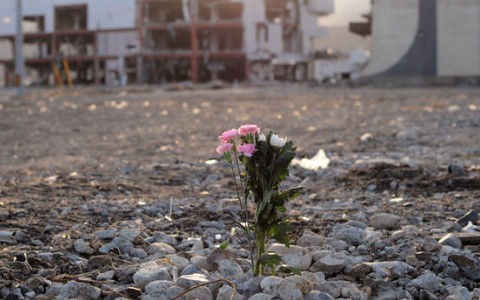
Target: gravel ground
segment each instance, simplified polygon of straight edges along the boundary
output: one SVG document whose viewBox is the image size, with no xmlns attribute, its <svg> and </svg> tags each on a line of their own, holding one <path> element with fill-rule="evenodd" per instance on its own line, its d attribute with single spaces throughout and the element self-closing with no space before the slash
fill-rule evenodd
<svg viewBox="0 0 480 300">
<path fill-rule="evenodd" d="M 376 89 L 372 88 L 313 88 L 297 85 L 245 88 L 203 89 L 168 91 L 155 88 L 135 87 L 124 89 L 87 89 L 62 92 L 35 89 L 24 101 L 0 95 L 0 299 L 67 299 L 72 298 L 101 299 L 172 299 L 192 286 L 213 281 L 180 297 L 187 299 L 229 299 L 236 288 L 236 299 L 322 299 L 340 298 L 361 299 L 480 299 L 480 233 L 478 213 L 480 209 L 480 90 L 469 88 Z M 264 130 L 273 130 L 294 140 L 299 147 L 298 156 L 306 162 L 322 148 L 330 162 L 326 169 L 313 170 L 294 165 L 287 185 L 305 185 L 305 194 L 290 203 L 288 213 L 296 229 L 292 236 L 295 246 L 288 249 L 272 243 L 270 250 L 283 255 L 283 262 L 302 270 L 301 275 L 279 274 L 275 276 L 253 277 L 249 269 L 245 238 L 233 222 L 238 214 L 231 177 L 214 151 L 220 132 L 246 123 L 256 123 Z M 226 239 L 230 244 L 224 252 L 214 249 Z"/>
</svg>

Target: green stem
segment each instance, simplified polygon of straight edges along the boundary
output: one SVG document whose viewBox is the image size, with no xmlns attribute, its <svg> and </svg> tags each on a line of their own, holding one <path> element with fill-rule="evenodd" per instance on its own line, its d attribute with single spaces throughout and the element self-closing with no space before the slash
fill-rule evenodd
<svg viewBox="0 0 480 300">
<path fill-rule="evenodd" d="M 258 230 L 256 238 L 257 240 L 257 251 L 256 262 L 254 270 L 254 275 L 256 276 L 260 275 L 264 273 L 264 267 L 262 261 L 261 263 L 261 258 L 262 256 L 265 252 L 266 233 L 262 230 Z"/>
</svg>

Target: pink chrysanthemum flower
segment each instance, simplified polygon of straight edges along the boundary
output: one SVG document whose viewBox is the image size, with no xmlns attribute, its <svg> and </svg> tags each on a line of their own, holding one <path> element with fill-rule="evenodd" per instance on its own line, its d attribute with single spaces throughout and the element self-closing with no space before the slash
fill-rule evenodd
<svg viewBox="0 0 480 300">
<path fill-rule="evenodd" d="M 233 144 L 229 143 L 224 143 L 222 144 L 216 148 L 216 152 L 219 154 L 223 154 L 232 150 L 233 146 Z"/>
<path fill-rule="evenodd" d="M 245 143 L 237 146 L 237 151 L 241 153 L 245 156 L 248 157 L 252 157 L 253 153 L 255 153 L 257 150 L 253 144 L 249 144 Z"/>
<path fill-rule="evenodd" d="M 222 143 L 226 143 L 234 139 L 238 134 L 238 130 L 236 129 L 230 129 L 232 130 L 228 130 L 222 133 L 218 138 Z"/>
<path fill-rule="evenodd" d="M 258 133 L 260 132 L 260 128 L 256 125 L 252 124 L 247 124 L 242 126 L 238 129 L 238 133 L 243 136 L 248 134 L 251 133 L 253 134 Z"/>
</svg>

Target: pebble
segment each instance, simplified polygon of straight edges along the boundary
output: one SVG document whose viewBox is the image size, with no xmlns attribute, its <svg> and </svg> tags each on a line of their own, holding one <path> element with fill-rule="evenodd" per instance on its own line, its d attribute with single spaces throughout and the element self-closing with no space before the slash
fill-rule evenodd
<svg viewBox="0 0 480 300">
<path fill-rule="evenodd" d="M 396 215 L 385 213 L 378 213 L 380 214 L 375 214 L 370 217 L 369 221 L 369 225 L 374 228 L 377 229 L 383 229 L 390 230 L 394 229 L 399 228 L 400 223 L 401 221 L 401 217 Z"/>
<path fill-rule="evenodd" d="M 153 297 L 157 297 L 164 296 L 166 293 L 167 289 L 173 286 L 173 282 L 168 280 L 158 280 L 148 283 L 145 287 L 145 291 L 149 296 Z"/>
<path fill-rule="evenodd" d="M 115 272 L 113 270 L 109 270 L 111 271 L 104 272 L 97 275 L 96 280 L 102 281 L 105 280 L 109 280 L 113 279 Z"/>
<path fill-rule="evenodd" d="M 77 239 L 74 243 L 74 245 L 75 251 L 81 254 L 85 254 L 90 255 L 94 253 L 94 250 L 82 239 Z"/>
<path fill-rule="evenodd" d="M 116 236 L 117 232 L 117 229 L 111 228 L 113 229 L 100 230 L 95 232 L 96 237 L 100 239 L 112 239 Z"/>
<path fill-rule="evenodd" d="M 265 293 L 258 293 L 247 299 L 250 300 L 272 300 L 274 297 L 272 295 Z"/>
<path fill-rule="evenodd" d="M 415 288 L 418 289 L 423 289 L 428 291 L 432 293 L 434 293 L 440 290 L 442 285 L 441 282 L 442 280 L 443 279 L 432 273 L 429 273 L 421 275 L 420 276 L 414 279 L 407 284 L 407 289 Z"/>
<path fill-rule="evenodd" d="M 93 299 L 99 299 L 101 295 L 101 289 L 90 285 L 85 283 L 74 281 L 70 281 L 62 287 L 58 296 L 59 299 L 70 299 L 74 298 Z"/>
<path fill-rule="evenodd" d="M 314 263 L 310 269 L 310 271 L 315 272 L 322 272 L 328 275 L 334 275 L 341 272 L 345 268 L 347 261 L 343 255 L 329 254 L 320 258 Z"/>
<path fill-rule="evenodd" d="M 170 254 L 175 254 L 176 250 L 170 245 L 162 242 L 157 242 L 152 244 L 147 247 L 146 252 L 150 255 L 156 254 L 160 257 L 164 257 Z"/>
<path fill-rule="evenodd" d="M 240 265 L 234 261 L 225 259 L 220 261 L 218 269 L 219 273 L 226 278 L 230 280 L 238 280 L 240 279 L 244 276 L 244 272 Z"/>
<path fill-rule="evenodd" d="M 133 274 L 133 281 L 138 288 L 143 288 L 149 283 L 153 281 L 160 280 L 172 280 L 171 276 L 166 268 L 158 265 L 155 261 L 149 262 L 142 265 L 138 271 Z"/>
<path fill-rule="evenodd" d="M 326 293 L 318 291 L 319 290 L 316 290 L 312 291 L 304 297 L 304 300 L 334 300 L 334 298 L 330 295 Z"/>
<path fill-rule="evenodd" d="M 218 296 L 217 294 L 216 300 L 232 300 L 230 299 L 237 300 L 243 300 L 243 296 L 242 296 L 236 291 L 234 295 L 233 292 L 233 288 L 229 285 L 223 285 L 218 291 Z M 232 297 L 233 294 L 233 299 Z"/>
<path fill-rule="evenodd" d="M 479 215 L 477 211 L 473 210 L 471 210 L 457 220 L 456 223 L 459 224 L 464 227 L 468 225 L 469 221 L 470 222 L 475 225 L 479 225 L 478 223 L 479 219 Z"/>
<path fill-rule="evenodd" d="M 357 246 L 362 243 L 363 239 L 365 235 L 365 230 L 357 227 L 341 224 L 334 226 L 329 236 L 330 237 L 343 240 L 349 244 Z"/>
<path fill-rule="evenodd" d="M 458 248 L 458 249 L 462 248 L 462 243 L 459 237 L 452 233 L 450 233 L 444 236 L 439 240 L 439 244 L 443 245 L 447 245 L 452 247 L 454 248 Z"/>
<path fill-rule="evenodd" d="M 260 281 L 260 286 L 263 293 L 269 294 L 273 294 L 276 289 L 280 283 L 284 280 L 280 277 L 274 276 L 268 276 L 264 278 L 263 278 L 261 282 Z"/>
<path fill-rule="evenodd" d="M 274 243 L 269 247 L 269 251 L 278 254 L 281 258 L 282 262 L 297 269 L 302 270 L 307 270 L 310 268 L 312 260 L 312 256 L 311 252 L 304 248 L 299 246 L 292 245 L 287 248 L 284 244 Z"/>
</svg>

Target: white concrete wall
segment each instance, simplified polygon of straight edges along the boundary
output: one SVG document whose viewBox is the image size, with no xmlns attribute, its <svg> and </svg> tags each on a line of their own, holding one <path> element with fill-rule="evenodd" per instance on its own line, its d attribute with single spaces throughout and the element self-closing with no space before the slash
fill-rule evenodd
<svg viewBox="0 0 480 300">
<path fill-rule="evenodd" d="M 459 0 L 455 1 L 447 0 L 438 0 L 437 5 L 437 22 L 438 26 L 437 43 L 437 51 L 438 55 L 437 62 L 437 71 L 439 76 L 480 76 L 480 0 Z"/>
<path fill-rule="evenodd" d="M 375 0 L 372 12 L 373 16 L 372 33 L 372 59 L 364 70 L 362 75 L 373 75 L 385 71 L 397 63 L 408 50 L 414 41 L 419 22 L 419 0 Z"/>
<path fill-rule="evenodd" d="M 301 38 L 302 46 L 301 48 L 304 55 L 308 55 L 315 47 L 315 39 L 323 37 L 328 34 L 328 30 L 324 27 L 319 24 L 318 21 L 319 16 L 311 11 L 308 6 L 300 5 L 300 29 L 302 34 Z"/>
<path fill-rule="evenodd" d="M 131 28 L 135 26 L 136 9 L 135 0 L 23 0 L 23 16 L 34 15 L 43 15 L 45 18 L 45 32 L 52 32 L 54 28 L 54 7 L 64 5 L 76 5 L 87 4 L 88 14 L 88 29 L 92 30 L 99 29 Z M 11 35 L 15 33 L 16 7 L 16 0 L 0 0 L 0 35 Z M 11 20 L 8 24 L 3 21 L 8 18 Z"/>
<path fill-rule="evenodd" d="M 139 45 L 138 36 L 137 32 L 134 31 L 130 32 L 118 32 L 98 33 L 98 42 L 97 46 L 98 50 L 98 54 L 102 56 L 111 56 L 109 55 L 118 56 L 124 56 L 132 53 L 133 52 L 138 51 L 138 45 Z M 127 45 L 136 45 L 137 49 L 127 49 Z"/>
</svg>

